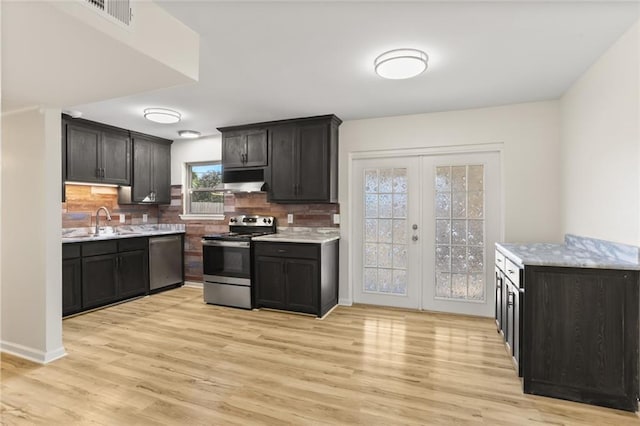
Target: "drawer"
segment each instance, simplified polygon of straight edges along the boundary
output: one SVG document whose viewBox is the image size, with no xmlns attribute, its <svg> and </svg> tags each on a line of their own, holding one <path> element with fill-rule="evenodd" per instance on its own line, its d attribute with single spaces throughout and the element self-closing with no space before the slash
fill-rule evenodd
<svg viewBox="0 0 640 426">
<path fill-rule="evenodd" d="M 320 257 L 319 244 L 288 243 L 255 242 L 254 250 L 255 256 L 264 256 L 285 257 L 296 258 L 317 259 Z"/>
<path fill-rule="evenodd" d="M 505 271 L 504 269 L 505 274 L 508 278 L 516 287 L 520 287 L 520 282 L 521 270 L 519 266 L 518 266 L 509 259 L 505 259 Z"/>
<path fill-rule="evenodd" d="M 140 237 L 138 238 L 126 238 L 118 240 L 118 251 L 122 252 L 126 251 L 141 250 L 146 250 L 148 247 L 148 237 Z"/>
<path fill-rule="evenodd" d="M 503 272 L 505 269 L 505 257 L 502 253 L 497 250 L 495 252 L 495 265 L 498 266 Z"/>
<path fill-rule="evenodd" d="M 62 244 L 62 258 L 65 259 L 69 259 L 81 257 L 81 244 Z"/>
<path fill-rule="evenodd" d="M 82 244 L 82 256 L 90 256 L 117 253 L 117 240 L 106 240 L 104 241 L 88 242 Z"/>
</svg>

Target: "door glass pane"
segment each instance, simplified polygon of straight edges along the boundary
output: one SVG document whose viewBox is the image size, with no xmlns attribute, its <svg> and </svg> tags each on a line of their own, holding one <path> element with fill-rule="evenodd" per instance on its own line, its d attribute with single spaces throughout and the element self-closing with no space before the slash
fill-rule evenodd
<svg viewBox="0 0 640 426">
<path fill-rule="evenodd" d="M 406 168 L 377 168 L 364 170 L 364 227 L 365 243 L 363 249 L 364 268 L 362 288 L 364 292 L 406 296 L 407 292 L 408 241 L 409 235 L 406 218 L 408 209 L 407 191 L 408 187 Z"/>
<path fill-rule="evenodd" d="M 462 166 L 436 166 L 435 187 L 435 211 L 436 215 L 435 226 L 436 234 L 435 269 L 435 299 L 451 299 L 466 301 L 481 302 L 485 300 L 485 266 L 484 219 L 485 215 L 484 196 L 484 165 L 466 165 Z"/>
</svg>

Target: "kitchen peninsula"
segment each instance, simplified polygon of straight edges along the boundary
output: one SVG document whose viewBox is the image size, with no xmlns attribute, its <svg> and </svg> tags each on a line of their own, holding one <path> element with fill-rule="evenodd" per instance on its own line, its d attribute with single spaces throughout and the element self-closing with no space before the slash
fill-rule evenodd
<svg viewBox="0 0 640 426">
<path fill-rule="evenodd" d="M 523 381 L 524 392 L 632 411 L 638 410 L 639 310 L 639 249 L 635 247 L 567 234 L 564 244 L 496 244 L 496 322 L 499 332 L 504 336 L 507 348 Z"/>
</svg>

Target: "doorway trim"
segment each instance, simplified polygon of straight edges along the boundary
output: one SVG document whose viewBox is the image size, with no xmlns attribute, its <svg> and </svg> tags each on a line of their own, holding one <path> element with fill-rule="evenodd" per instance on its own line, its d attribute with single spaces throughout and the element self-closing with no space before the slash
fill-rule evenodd
<svg viewBox="0 0 640 426">
<path fill-rule="evenodd" d="M 348 175 L 347 193 L 348 207 L 348 220 L 349 228 L 347 232 L 348 258 L 348 299 L 339 299 L 339 305 L 352 306 L 354 298 L 354 263 L 355 249 L 354 245 L 355 217 L 353 192 L 354 166 L 354 161 L 362 159 L 402 157 L 411 156 L 424 156 L 451 155 L 467 153 L 478 153 L 497 152 L 499 156 L 499 169 L 500 183 L 499 194 L 500 198 L 499 203 L 499 240 L 503 242 L 505 233 L 505 174 L 503 157 L 504 149 L 504 141 L 491 143 L 435 146 L 431 147 L 403 148 L 387 150 L 354 151 L 348 153 L 347 175 Z"/>
</svg>

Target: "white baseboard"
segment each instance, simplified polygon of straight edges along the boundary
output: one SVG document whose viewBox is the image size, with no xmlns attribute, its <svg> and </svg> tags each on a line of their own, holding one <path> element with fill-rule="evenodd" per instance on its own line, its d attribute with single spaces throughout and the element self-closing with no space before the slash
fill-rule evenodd
<svg viewBox="0 0 640 426">
<path fill-rule="evenodd" d="M 353 303 L 352 299 L 348 298 L 339 298 L 338 303 L 339 305 L 344 306 L 352 306 L 353 304 Z"/>
<path fill-rule="evenodd" d="M 54 350 L 45 352 L 18 344 L 2 341 L 0 344 L 0 351 L 41 364 L 46 364 L 61 358 L 67 355 L 66 351 L 62 346 Z"/>
<path fill-rule="evenodd" d="M 202 282 L 184 281 L 184 286 L 187 287 L 199 288 L 203 288 L 203 286 Z"/>
</svg>

